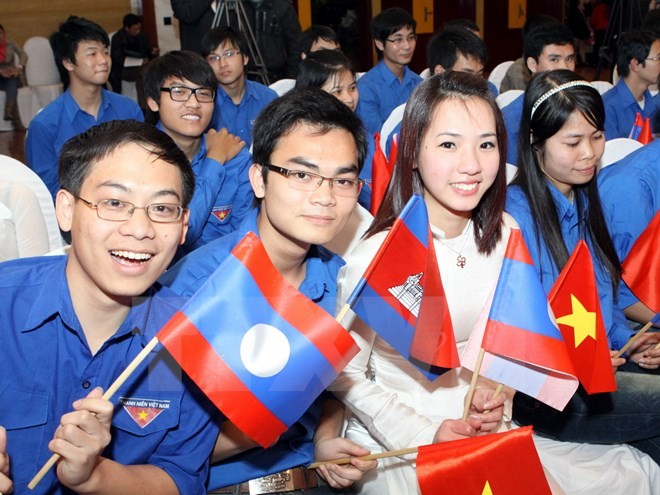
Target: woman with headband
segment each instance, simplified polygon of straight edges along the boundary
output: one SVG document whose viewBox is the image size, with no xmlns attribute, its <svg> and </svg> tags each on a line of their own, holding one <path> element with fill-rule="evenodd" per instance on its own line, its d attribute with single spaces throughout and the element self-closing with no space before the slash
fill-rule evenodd
<svg viewBox="0 0 660 495">
<path fill-rule="evenodd" d="M 601 97 L 594 87 L 571 71 L 557 70 L 534 75 L 526 91 L 519 137 L 518 174 L 508 189 L 506 209 L 518 222 L 545 290 L 549 292 L 578 242 L 585 240 L 593 258 L 602 313 L 612 355 L 626 344 L 631 335 L 622 312 L 615 302 L 622 270 L 606 225 L 597 189 L 596 172 L 605 147 L 604 129 L 605 113 Z M 660 462 L 660 381 L 657 376 L 619 371 L 616 375 L 617 392 L 588 395 L 582 386 L 563 411 L 557 411 L 523 394 L 517 394 L 514 403 L 514 419 L 520 424 L 533 424 L 537 432 L 564 441 L 599 443 L 628 443 L 649 454 L 656 462 Z M 644 358 L 645 349 L 632 345 L 626 358 L 635 361 Z M 612 357 L 612 365 L 615 369 L 625 363 L 625 359 Z"/>
</svg>

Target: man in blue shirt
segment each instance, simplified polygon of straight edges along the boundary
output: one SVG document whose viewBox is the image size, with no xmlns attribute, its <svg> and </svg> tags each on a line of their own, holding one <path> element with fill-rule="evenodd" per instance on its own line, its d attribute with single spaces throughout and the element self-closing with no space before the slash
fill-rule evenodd
<svg viewBox="0 0 660 495">
<path fill-rule="evenodd" d="M 372 19 L 370 26 L 375 45 L 381 61 L 358 80 L 358 88 L 360 97 L 356 111 L 364 123 L 367 131 L 371 135 L 380 131 L 383 124 L 394 108 L 406 102 L 413 89 L 421 82 L 421 77 L 410 70 L 407 66 L 412 59 L 415 50 L 417 37 L 415 33 L 416 22 L 409 13 L 397 7 L 384 10 Z"/>
<path fill-rule="evenodd" d="M 108 35 L 99 25 L 86 19 L 72 16 L 59 26 L 59 30 L 51 35 L 50 41 L 62 80 L 67 90 L 35 116 L 29 126 L 26 142 L 26 159 L 28 166 L 34 170 L 45 183 L 54 199 L 59 187 L 57 176 L 58 155 L 64 143 L 70 138 L 98 123 L 121 119 L 143 120 L 143 114 L 138 105 L 128 98 L 104 89 L 110 75 L 111 61 L 108 51 L 109 42 Z"/>
<path fill-rule="evenodd" d="M 617 45 L 617 68 L 620 78 L 615 87 L 606 92 L 603 96 L 606 111 L 605 130 L 607 140 L 624 137 L 629 137 L 638 112 L 642 118 L 650 118 L 652 122 L 656 109 L 655 101 L 648 90 L 650 85 L 656 84 L 660 73 L 660 41 L 652 32 L 637 30 L 633 30 L 622 34 Z"/>
<path fill-rule="evenodd" d="M 211 125 L 214 129 L 226 128 L 230 133 L 239 137 L 246 143 L 248 149 L 252 142 L 252 130 L 254 121 L 261 110 L 277 96 L 277 92 L 255 81 L 246 80 L 245 69 L 249 62 L 249 51 L 247 41 L 242 33 L 230 27 L 217 27 L 209 32 L 202 43 L 202 53 L 213 70 L 218 83 L 214 113 Z"/>
<path fill-rule="evenodd" d="M 632 153 L 619 162 L 603 169 L 598 176 L 598 186 L 609 229 L 618 255 L 621 261 L 625 259 L 637 239 L 660 209 L 660 141 L 656 140 Z M 622 282 L 620 288 L 619 301 L 627 317 L 644 324 L 654 317 L 655 313 L 638 300 Z"/>
<path fill-rule="evenodd" d="M 72 241 L 69 255 L 14 260 L 0 264 L 0 317 L 2 373 L 0 422 L 6 431 L 0 431 L 0 466 L 10 460 L 11 470 L 0 473 L 0 490 L 27 494 L 27 484 L 53 452 L 61 458 L 38 484 L 34 493 L 61 495 L 76 493 L 137 494 L 205 494 L 204 484 L 208 471 L 208 457 L 219 430 L 217 411 L 163 348 L 153 350 L 108 400 L 101 393 L 113 383 L 177 309 L 181 299 L 155 282 L 171 261 L 186 232 L 188 217 L 187 205 L 193 195 L 194 177 L 189 162 L 173 141 L 150 125 L 132 121 L 115 121 L 95 126 L 64 144 L 58 169 L 61 188 L 56 197 L 56 211 L 61 230 L 70 231 Z"/>
<path fill-rule="evenodd" d="M 529 69 L 532 74 L 551 70 L 562 69 L 575 70 L 575 41 L 569 28 L 557 22 L 550 21 L 541 24 L 532 29 L 524 39 L 524 58 Z M 522 117 L 524 94 L 522 94 L 501 110 L 503 115 L 507 132 L 507 163 L 517 165 L 519 127 Z"/>
<path fill-rule="evenodd" d="M 216 81 L 213 71 L 200 55 L 185 51 L 172 51 L 150 62 L 145 73 L 145 90 L 149 109 L 156 114 L 154 120 L 158 120 L 157 127 L 169 135 L 184 152 L 191 162 L 196 178 L 195 192 L 190 207 L 190 222 L 184 250 L 189 251 L 235 230 L 251 206 L 252 193 L 248 177 L 251 156 L 244 148 L 244 142 L 223 129 L 218 132 L 212 129 L 205 134 L 213 116 Z"/>
<path fill-rule="evenodd" d="M 258 117 L 254 131 L 254 163 L 250 169 L 250 179 L 258 207 L 247 216 L 238 231 L 204 246 L 189 254 L 165 274 L 161 281 L 180 295 L 188 297 L 211 275 L 248 231 L 258 234 L 275 268 L 298 290 L 330 313 L 334 312 L 337 273 L 343 262 L 338 256 L 321 247 L 339 234 L 347 223 L 356 205 L 362 182 L 357 178 L 366 152 L 366 141 L 360 121 L 349 108 L 333 96 L 318 88 L 306 88 L 291 91 L 268 105 Z M 330 493 L 313 472 L 301 467 L 314 461 L 366 455 L 368 451 L 338 436 L 343 415 L 338 401 L 318 399 L 297 422 L 268 449 L 259 448 L 230 422 L 225 421 L 214 452 L 214 459 L 209 486 L 210 490 L 237 484 L 223 489 L 220 493 L 248 493 L 247 480 L 263 487 L 283 479 L 293 480 L 289 490 L 307 490 L 311 493 Z M 326 465 L 318 470 L 328 484 L 336 488 L 348 486 L 367 470 L 375 467 L 375 463 L 355 460 L 349 465 Z"/>
</svg>

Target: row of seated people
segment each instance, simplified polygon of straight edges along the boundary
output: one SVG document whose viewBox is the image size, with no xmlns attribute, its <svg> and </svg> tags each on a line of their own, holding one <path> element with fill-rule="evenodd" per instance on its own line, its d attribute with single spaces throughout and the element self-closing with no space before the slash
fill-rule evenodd
<svg viewBox="0 0 660 495">
<path fill-rule="evenodd" d="M 213 115 L 213 102 L 217 79 L 204 59 L 179 52 L 164 55 L 150 65 L 145 80 L 150 110 L 158 112 L 159 120 L 156 127 L 171 137 L 177 147 L 191 162 L 197 183 L 194 190 L 180 191 L 175 194 L 153 178 L 155 166 L 145 166 L 153 159 L 131 147 L 131 153 L 119 146 L 94 149 L 92 145 L 107 133 L 112 134 L 113 124 L 86 133 L 78 140 L 69 141 L 68 150 L 60 159 L 61 168 L 74 168 L 95 163 L 94 171 L 99 170 L 99 174 L 66 176 L 67 181 L 57 193 L 58 211 L 65 230 L 72 230 L 73 249 L 69 259 L 59 262 L 69 273 L 69 265 L 75 262 L 78 268 L 70 268 L 85 280 L 91 276 L 80 266 L 100 260 L 84 259 L 83 245 L 95 242 L 80 235 L 91 235 L 92 230 L 85 230 L 84 222 L 76 223 L 71 215 L 74 210 L 81 219 L 94 208 L 96 215 L 86 220 L 106 225 L 103 220 L 117 220 L 116 229 L 120 236 L 122 229 L 135 229 L 131 236 L 140 231 L 143 239 L 160 234 L 169 239 L 167 253 L 159 259 L 153 252 L 142 251 L 136 246 L 106 246 L 113 261 L 125 267 L 155 265 L 146 281 L 153 283 L 174 257 L 179 240 L 195 249 L 167 272 L 162 281 L 184 297 L 189 297 L 228 254 L 244 233 L 251 229 L 259 235 L 276 267 L 291 283 L 329 312 L 334 312 L 337 274 L 341 261 L 316 245 L 326 245 L 335 239 L 353 213 L 361 187 L 358 175 L 363 165 L 370 141 L 361 131 L 362 125 L 353 112 L 350 103 L 338 102 L 337 98 L 322 96 L 328 93 L 301 89 L 269 103 L 257 119 L 254 130 L 253 157 L 248 154 L 241 140 L 225 131 L 204 133 Z M 391 187 L 385 200 L 386 206 L 376 219 L 373 230 L 379 232 L 388 226 L 412 192 L 411 176 L 419 176 L 415 192 L 423 193 L 430 213 L 431 222 L 439 231 L 438 250 L 447 249 L 454 254 L 451 263 L 442 262 L 441 270 L 444 274 L 455 261 L 455 255 L 465 256 L 467 244 L 474 253 L 475 269 L 479 271 L 486 266 L 491 268 L 491 278 L 481 277 L 484 285 L 491 284 L 499 271 L 499 265 L 488 256 L 497 246 L 504 248 L 509 230 L 517 224 L 502 212 L 503 198 L 500 193 L 499 207 L 493 209 L 484 207 L 495 224 L 505 223 L 507 232 L 489 239 L 490 246 L 483 245 L 479 236 L 486 220 L 479 216 L 481 202 L 492 196 L 488 191 L 504 190 L 506 183 L 504 172 L 505 157 L 492 151 L 504 148 L 502 127 L 494 125 L 502 119 L 484 81 L 449 70 L 445 77 L 432 79 L 419 87 L 405 115 L 401 135 L 400 151 L 403 157 L 394 174 L 400 174 L 401 191 Z M 224 423 L 216 448 L 216 459 L 226 460 L 212 470 L 212 488 L 240 482 L 310 463 L 314 456 L 322 460 L 367 452 L 357 444 L 370 444 L 363 435 L 364 442 L 344 440 L 337 437 L 340 420 L 335 403 L 318 403 L 272 447 L 264 451 L 256 448 L 229 422 Z M 653 483 L 657 476 L 657 466 L 647 457 L 628 447 L 609 447 L 601 449 L 594 445 L 537 440 L 537 444 L 555 489 L 570 493 L 589 483 L 600 483 L 593 493 L 605 487 L 619 486 L 621 490 L 629 489 L 639 493 L 652 493 Z M 474 421 L 442 420 L 456 416 L 453 410 L 423 411 L 414 431 L 402 431 L 406 442 L 442 440 L 500 429 L 500 422 L 508 396 L 495 397 L 493 391 L 484 388 L 472 406 L 477 417 Z M 416 489 L 407 472 L 413 467 L 410 462 L 399 470 L 393 469 L 395 480 L 381 470 L 373 471 L 374 463 L 356 461 L 347 467 L 325 466 L 319 469 L 322 478 L 333 487 L 347 486 L 369 470 L 368 479 L 360 484 L 363 493 L 384 493 L 383 484 L 392 487 L 392 493 L 405 493 Z M 412 405 L 404 403 L 408 399 L 416 401 L 424 397 L 421 391 L 408 390 L 415 398 L 402 395 L 402 402 L 394 404 L 389 398 L 383 406 L 392 410 L 386 422 L 369 426 L 380 414 L 353 402 L 361 385 L 352 391 L 340 386 L 335 395 L 345 395 L 345 401 L 374 442 L 388 448 L 399 441 L 388 422 L 401 423 Z M 535 113 L 532 107 L 563 102 L 562 96 L 585 90 L 590 98 L 586 108 L 571 109 L 560 124 L 562 129 L 569 116 L 597 110 L 600 97 L 594 98 L 589 85 L 570 74 L 559 73 L 546 79 L 539 76 L 535 93 L 531 93 L 524 118 L 531 119 Z M 73 58 L 63 59 L 63 65 L 70 74 L 70 88 L 100 86 L 101 75 L 96 75 L 93 63 L 85 64 L 86 59 L 104 58 L 103 39 L 95 42 L 84 39 L 73 50 Z M 150 207 L 134 216 L 136 204 L 150 204 L 154 197 L 173 201 L 191 207 L 186 232 L 183 227 L 177 232 L 166 231 L 182 219 L 183 209 L 174 209 L 178 215 L 159 225 L 157 221 L 151 223 L 152 233 L 144 221 L 159 213 Z M 406 20 L 407 24 L 392 26 L 385 44 L 376 37 L 374 45 L 384 51 L 390 44 L 407 57 L 416 40 L 414 36 L 414 21 Z M 193 476 L 181 472 L 182 466 L 183 448 L 166 454 L 177 458 L 172 468 L 167 460 L 155 465 L 169 465 L 165 470 L 183 493 L 197 493 L 197 489 L 184 490 L 190 486 L 198 486 L 205 474 Z M 660 355 L 647 347 L 656 344 L 652 335 L 627 354 L 641 369 L 657 367 Z M 48 482 L 55 487 L 59 482 L 75 487 L 90 480 L 92 473 L 99 477 L 103 476 L 105 468 L 98 471 L 89 467 L 98 456 L 98 451 L 86 459 L 82 480 L 67 473 L 52 474 Z M 459 296 L 461 302 L 472 303 L 464 316 L 460 304 L 450 304 L 450 311 L 455 307 L 457 321 L 465 320 L 465 328 L 456 330 L 465 342 L 474 321 L 484 305 L 473 301 L 469 297 Z M 603 296 L 611 347 L 620 348 L 626 339 L 621 326 L 613 323 L 613 292 L 611 288 Z M 616 480 L 606 476 L 611 470 L 604 469 L 605 461 L 601 456 L 608 452 L 615 456 L 620 455 L 637 467 L 629 471 L 625 479 Z M 580 183 L 569 182 L 572 187 L 566 189 L 561 164 L 554 163 L 554 168 L 544 171 L 550 178 L 550 185 L 568 196 L 581 195 Z M 645 423 L 643 437 L 586 438 L 590 432 L 586 430 L 580 442 L 614 443 L 640 441 L 657 437 L 656 432 Z M 80 315 L 82 330 L 93 354 L 102 352 L 103 336 L 88 330 L 89 314 Z M 478 142 L 470 152 L 490 153 L 474 163 L 468 159 L 449 160 L 453 149 L 472 146 L 475 135 Z M 233 58 L 243 64 L 243 57 L 226 56 L 237 47 L 224 44 L 215 46 L 216 53 L 206 59 L 221 66 Z M 153 196 L 141 194 L 141 175 L 137 163 L 144 167 L 145 178 L 160 185 Z M 588 135 L 587 143 L 602 141 L 604 118 L 587 123 L 595 129 Z M 370 355 L 379 351 L 387 356 L 393 352 L 386 344 L 379 342 L 372 352 L 368 345 L 360 347 L 367 351 L 362 360 L 381 359 Z M 466 389 L 459 387 L 451 388 L 438 383 L 432 394 L 443 402 L 447 402 L 446 392 L 451 389 L 459 395 Z M 591 185 L 595 184 L 595 166 L 603 151 L 587 154 L 592 174 L 582 174 Z M 595 461 L 576 478 L 576 463 L 568 462 L 584 454 Z M 622 372 L 632 384 L 622 382 L 619 392 L 637 393 L 634 384 L 648 376 L 639 372 L 640 377 L 629 377 Z M 126 207 L 127 217 L 113 217 L 114 199 L 107 194 L 121 195 L 120 203 Z M 446 161 L 454 167 L 445 179 L 438 179 L 432 168 Z M 222 226 L 235 221 L 234 227 L 218 234 L 216 226 L 208 227 L 216 218 Z M 644 403 L 651 412 L 656 410 L 654 403 L 645 396 L 643 401 L 629 399 L 630 404 Z M 458 135 L 466 138 L 466 144 L 452 134 L 454 128 L 446 122 L 460 122 Z M 130 165 L 121 160 L 110 160 L 115 154 L 126 155 L 136 163 Z M 142 128 L 132 133 L 116 124 L 117 128 L 139 142 L 135 136 L 146 131 Z M 92 155 L 97 154 L 87 164 L 81 148 L 93 148 Z M 549 154 L 552 150 L 551 135 L 537 145 L 544 146 Z M 349 369 L 345 378 L 364 375 L 364 370 Z M 11 429 L 8 443 L 11 456 L 12 441 L 17 442 L 16 430 Z M 540 254 L 535 259 L 537 266 L 550 262 Z M 416 383 L 424 383 L 414 372 L 405 370 Z M 147 480 L 164 483 L 160 472 Z M 460 265 L 456 267 L 456 280 L 466 273 Z M 108 422 L 107 408 L 95 412 Z M 205 233 L 215 229 L 207 241 L 198 244 Z M 87 403 L 80 409 L 100 407 L 97 403 Z M 476 281 L 481 278 L 475 273 L 463 279 Z M 224 197 L 220 198 L 223 204 L 218 204 L 216 198 L 225 193 L 230 197 L 226 202 Z M 346 88 L 349 92 L 355 84 L 354 74 Z M 525 231 L 521 217 L 516 219 L 527 236 L 532 229 Z M 121 328 L 130 332 L 134 325 L 121 324 Z M 212 433 L 212 427 L 201 420 L 207 433 Z M 355 263 L 359 265 L 368 255 L 361 258 L 356 255 Z M 542 168 L 544 164 L 530 163 L 528 167 Z M 95 273 L 92 285 L 107 283 L 96 279 Z M 406 133 L 406 124 L 412 128 L 415 124 L 418 128 Z M 79 296 L 80 292 L 71 290 L 70 298 Z M 374 336 L 362 335 L 365 340 L 373 342 Z M 569 251 L 574 240 L 565 239 Z M 256 208 L 251 207 L 255 197 L 260 205 Z M 655 459 L 654 452 L 639 445 Z M 613 365 L 622 366 L 622 360 L 613 361 Z M 151 458 L 143 456 L 144 463 L 151 463 Z M 394 13 L 383 11 L 385 19 Z M 178 432 L 193 436 L 199 432 Z M 465 284 L 466 288 L 472 287 L 477 292 L 482 289 Z M 136 295 L 142 294 L 146 288 L 142 286 Z M 91 401 L 99 400 L 99 396 L 91 395 Z M 119 462 L 127 463 L 126 458 L 118 457 Z M 354 333 L 361 336 L 363 332 L 357 328 Z M 373 390 L 376 397 L 381 394 L 381 390 Z M 103 265 L 96 268 L 102 276 Z M 629 396 L 621 393 L 623 403 Z M 60 404 L 58 410 L 62 415 L 64 406 Z M 64 457 L 69 458 L 68 451 L 62 450 Z M 560 86 L 563 93 L 551 89 Z M 433 143 L 442 135 L 443 142 Z M 80 247 L 80 255 L 76 251 L 76 242 Z M 383 19 L 375 17 L 375 25 Z M 614 263 L 608 253 L 607 262 Z M 542 130 L 545 122 L 537 123 Z M 362 249 L 370 250 L 374 246 L 370 245 Z M 22 318 L 13 314 L 7 318 Z M 408 170 L 403 171 L 404 159 Z M 594 200 L 589 191 L 588 201 Z M 13 322 L 4 326 L 11 327 L 17 323 Z M 487 165 L 489 172 L 481 171 Z M 579 440 L 574 437 L 561 440 Z M 575 162 L 583 159 L 576 155 Z M 237 165 L 229 166 L 233 159 Z M 108 287 L 110 293 L 117 288 Z M 640 414 L 653 414 L 643 410 Z M 104 89 L 98 92 L 105 97 Z M 393 410 L 387 403 L 396 405 Z M 395 384 L 383 382 L 388 387 Z M 321 482 L 316 478 L 311 484 Z M 50 435 L 43 435 L 46 442 Z M 229 489 L 241 490 L 240 486 Z M 66 439 L 64 431 L 60 438 Z M 569 409 L 567 416 L 574 414 Z M 400 411 L 404 416 L 396 416 Z"/>
</svg>

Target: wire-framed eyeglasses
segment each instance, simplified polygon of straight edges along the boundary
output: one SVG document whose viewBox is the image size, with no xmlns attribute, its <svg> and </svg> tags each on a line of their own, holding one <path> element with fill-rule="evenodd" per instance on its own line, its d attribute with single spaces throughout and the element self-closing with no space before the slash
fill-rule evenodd
<svg viewBox="0 0 660 495">
<path fill-rule="evenodd" d="M 209 54 L 206 58 L 208 62 L 219 62 L 224 59 L 229 60 L 237 55 L 241 54 L 241 50 L 227 50 L 220 54 L 214 53 Z"/>
<path fill-rule="evenodd" d="M 105 199 L 95 203 L 89 201 L 79 196 L 75 196 L 87 206 L 95 210 L 97 215 L 100 219 L 117 222 L 128 221 L 132 216 L 135 210 L 143 209 L 151 221 L 158 223 L 173 223 L 179 221 L 186 210 L 187 209 L 178 204 L 168 203 L 156 203 L 148 205 L 144 207 L 138 207 L 131 203 L 126 201 L 115 199 Z"/>
<path fill-rule="evenodd" d="M 334 177 L 326 177 L 304 170 L 294 170 L 267 163 L 263 165 L 270 170 L 279 174 L 287 178 L 288 185 L 293 189 L 309 192 L 316 191 L 326 180 L 330 185 L 331 189 L 336 195 L 340 196 L 357 198 L 364 184 L 363 180 L 356 178 Z"/>
</svg>

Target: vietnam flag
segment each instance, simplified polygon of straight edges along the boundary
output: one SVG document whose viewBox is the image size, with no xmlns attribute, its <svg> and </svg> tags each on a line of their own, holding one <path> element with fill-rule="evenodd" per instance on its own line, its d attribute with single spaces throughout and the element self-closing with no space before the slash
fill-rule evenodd
<svg viewBox="0 0 660 495">
<path fill-rule="evenodd" d="M 385 195 L 396 160 L 397 149 L 396 138 L 393 143 L 389 161 L 388 160 L 380 145 L 380 134 L 376 132 L 375 137 L 375 147 L 372 165 L 372 192 L 370 209 L 370 213 L 375 216 Z"/>
<path fill-rule="evenodd" d="M 623 263 L 623 279 L 637 298 L 656 313 L 660 313 L 660 209 L 645 229 L 635 242 Z"/>
<path fill-rule="evenodd" d="M 418 480 L 422 495 L 454 494 L 467 495 L 551 495 L 550 489 L 532 439 L 532 427 L 522 427 L 508 432 L 491 434 L 419 447 L 416 466 Z"/>
<path fill-rule="evenodd" d="M 481 346 L 485 351 L 500 358 L 491 362 L 485 359 L 481 374 L 491 379 L 525 393 L 559 410 L 563 410 L 577 388 L 578 384 L 575 371 L 562 336 L 557 326 L 545 293 L 519 229 L 512 229 L 507 246 L 503 263 L 493 299 Z"/>
<path fill-rule="evenodd" d="M 653 141 L 653 136 L 651 128 L 650 118 L 645 118 L 638 137 L 637 136 L 637 140 L 644 145 L 648 144 Z"/>
<path fill-rule="evenodd" d="M 428 220 L 426 206 L 421 196 L 415 194 L 408 202 L 395 222 L 377 253 L 348 299 L 347 303 L 359 317 L 401 354 L 412 362 L 429 379 L 433 380 L 448 369 L 460 366 L 451 320 L 441 280 Z"/>
<path fill-rule="evenodd" d="M 329 314 L 299 292 L 284 279 L 272 264 L 261 242 L 256 235 L 250 232 L 185 305 L 157 334 L 157 338 L 215 405 L 240 429 L 263 447 L 269 446 L 302 415 L 359 350 L 346 330 Z"/>
<path fill-rule="evenodd" d="M 580 382 L 589 394 L 616 391 L 616 383 L 610 357 L 607 336 L 601 311 L 592 258 L 586 243 L 580 240 L 550 292 L 548 297 Z"/>
</svg>

